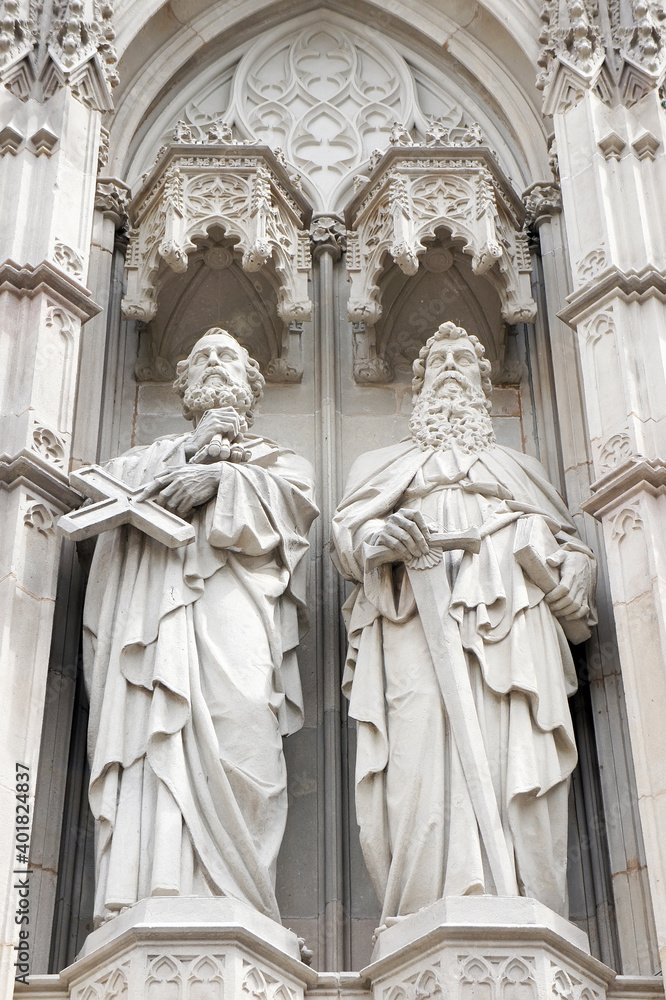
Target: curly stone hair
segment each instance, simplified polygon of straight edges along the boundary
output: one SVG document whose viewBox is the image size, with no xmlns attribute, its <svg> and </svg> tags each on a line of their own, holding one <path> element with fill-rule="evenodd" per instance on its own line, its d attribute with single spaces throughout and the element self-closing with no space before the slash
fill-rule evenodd
<svg viewBox="0 0 666 1000">
<path fill-rule="evenodd" d="M 245 366 L 249 387 L 253 398 L 251 408 L 246 417 L 249 426 L 252 422 L 254 410 L 262 398 L 265 380 L 261 372 L 257 361 L 251 358 L 246 348 L 238 342 L 234 336 L 222 328 L 216 327 L 208 329 L 196 342 L 187 358 L 178 362 L 176 366 L 176 378 L 172 386 L 183 400 L 187 387 L 187 380 L 189 365 L 189 357 L 199 341 L 205 337 L 221 334 L 235 341 L 244 353 Z M 185 418 L 190 419 L 187 413 Z"/>
<path fill-rule="evenodd" d="M 492 391 L 492 384 L 490 379 L 491 363 L 485 356 L 484 347 L 475 335 L 467 333 L 463 328 L 456 326 L 452 321 L 447 321 L 439 326 L 438 330 L 427 341 L 420 351 L 419 356 L 413 363 L 412 395 L 417 397 L 423 386 L 428 357 L 431 349 L 435 343 L 448 339 L 454 340 L 467 337 L 473 345 L 479 362 L 482 388 L 488 398 Z"/>
</svg>

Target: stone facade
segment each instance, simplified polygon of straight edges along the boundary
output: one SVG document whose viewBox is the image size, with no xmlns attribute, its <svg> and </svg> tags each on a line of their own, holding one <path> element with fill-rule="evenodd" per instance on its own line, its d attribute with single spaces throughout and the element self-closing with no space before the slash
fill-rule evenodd
<svg viewBox="0 0 666 1000">
<path fill-rule="evenodd" d="M 0 504 L 2 511 L 0 735 L 0 992 L 9 997 L 25 952 L 33 982 L 17 989 L 42 997 L 109 997 L 134 992 L 122 963 L 149 962 L 138 978 L 161 996 L 360 997 L 394 1000 L 441 993 L 512 1000 L 553 993 L 567 999 L 658 997 L 666 947 L 663 822 L 666 805 L 664 530 L 666 259 L 663 194 L 666 183 L 666 20 L 659 0 L 509 0 L 306 3 L 152 0 L 0 0 L 0 353 Z M 345 588 L 329 558 L 331 520 L 352 462 L 364 452 L 398 442 L 409 426 L 411 363 L 431 332 L 450 319 L 478 335 L 493 366 L 492 414 L 498 442 L 540 458 L 599 563 L 598 624 L 576 660 L 580 688 L 571 705 L 579 756 L 570 799 L 569 888 L 572 925 L 527 933 L 522 922 L 475 913 L 475 933 L 463 941 L 465 919 L 449 911 L 386 957 L 371 950 L 379 909 L 361 856 L 352 798 L 356 734 L 340 695 L 344 638 L 339 612 Z M 282 923 L 304 941 L 318 975 L 298 966 L 293 941 L 253 931 L 239 915 L 211 916 L 222 943 L 199 948 L 177 935 L 156 949 L 127 923 L 126 959 L 72 966 L 92 927 L 92 826 L 87 804 L 86 698 L 80 678 L 79 643 L 87 556 L 57 534 L 56 520 L 82 502 L 68 474 L 184 428 L 171 388 L 175 365 L 213 324 L 228 328 L 261 364 L 268 388 L 254 428 L 312 461 L 321 516 L 311 532 L 310 631 L 301 650 L 306 726 L 286 741 L 290 810 L 276 877 Z M 30 924 L 16 923 L 28 899 Z"/>
</svg>

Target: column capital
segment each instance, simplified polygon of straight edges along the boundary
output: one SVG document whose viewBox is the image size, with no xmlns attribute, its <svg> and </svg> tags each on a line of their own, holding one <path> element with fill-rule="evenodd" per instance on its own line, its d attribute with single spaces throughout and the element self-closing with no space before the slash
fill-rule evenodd
<svg viewBox="0 0 666 1000">
<path fill-rule="evenodd" d="M 326 215 L 320 215 L 313 219 L 310 229 L 313 256 L 316 260 L 324 253 L 329 253 L 334 260 L 339 260 L 346 247 L 347 231 L 342 220 L 336 216 Z"/>
<path fill-rule="evenodd" d="M 538 228 L 547 219 L 562 212 L 562 201 L 559 183 L 554 180 L 537 182 L 531 185 L 523 192 L 522 199 L 527 212 L 526 223 L 529 227 Z"/>
</svg>

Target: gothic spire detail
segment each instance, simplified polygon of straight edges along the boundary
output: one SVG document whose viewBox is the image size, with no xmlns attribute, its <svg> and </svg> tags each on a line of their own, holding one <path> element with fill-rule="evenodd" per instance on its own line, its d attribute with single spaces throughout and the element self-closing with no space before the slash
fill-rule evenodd
<svg viewBox="0 0 666 1000">
<path fill-rule="evenodd" d="M 618 103 L 632 104 L 641 99 L 648 91 L 661 85 L 666 75 L 666 12 L 659 0 L 545 0 L 540 16 L 544 26 L 540 36 L 541 52 L 537 62 L 541 69 L 537 79 L 537 86 L 544 94 L 543 111 L 548 115 L 566 110 L 580 101 L 585 91 L 594 91 L 601 100 L 611 105 Z"/>
<path fill-rule="evenodd" d="M 63 0 L 55 5 L 47 42 L 47 53 L 41 75 L 44 97 L 49 97 L 61 86 L 70 86 L 77 97 L 87 105 L 101 111 L 109 111 L 113 108 L 111 90 L 118 83 L 117 66 L 117 54 L 114 47 L 113 6 L 111 0 Z"/>
</svg>

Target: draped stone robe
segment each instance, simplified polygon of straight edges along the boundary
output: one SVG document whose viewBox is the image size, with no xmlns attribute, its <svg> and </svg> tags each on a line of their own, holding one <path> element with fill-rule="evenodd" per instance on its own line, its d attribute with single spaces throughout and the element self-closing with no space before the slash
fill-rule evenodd
<svg viewBox="0 0 666 1000">
<path fill-rule="evenodd" d="M 282 737 L 302 727 L 304 711 L 295 649 L 304 630 L 309 527 L 316 515 L 309 463 L 259 437 L 248 434 L 245 444 L 252 454 L 247 464 L 220 463 L 221 480 L 217 495 L 191 515 L 197 539 L 189 546 L 172 550 L 128 525 L 99 536 L 92 564 L 84 613 L 84 670 L 90 702 L 89 743 L 91 807 L 96 820 L 96 923 L 143 897 L 154 895 L 227 895 L 244 900 L 274 919 L 280 920 L 274 890 L 276 861 L 286 822 L 287 796 Z M 134 449 L 106 465 L 110 472 L 134 488 L 147 482 L 166 468 L 185 465 L 185 435 Z"/>
<path fill-rule="evenodd" d="M 358 722 L 356 805 L 364 856 L 383 909 L 382 920 L 413 912 L 444 896 L 495 892 L 457 749 L 453 738 L 404 563 L 394 563 L 366 571 L 362 545 L 400 506 L 416 509 L 443 531 L 494 524 L 500 525 L 483 539 L 479 554 L 456 551 L 444 555 L 452 591 L 450 613 L 458 624 L 505 836 L 520 891 L 564 914 L 566 906 L 567 805 L 569 777 L 578 759 L 567 698 L 576 690 L 575 670 L 565 636 L 538 587 L 525 577 L 512 552 L 517 520 L 527 514 L 543 516 L 563 547 L 593 555 L 580 541 L 565 506 L 536 460 L 497 445 L 471 456 L 454 447 L 447 451 L 421 450 L 410 441 L 364 455 L 352 468 L 343 500 L 334 519 L 334 559 L 343 575 L 358 584 L 344 608 L 350 641 L 342 688 L 350 700 L 350 713 Z"/>
</svg>

